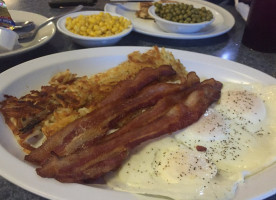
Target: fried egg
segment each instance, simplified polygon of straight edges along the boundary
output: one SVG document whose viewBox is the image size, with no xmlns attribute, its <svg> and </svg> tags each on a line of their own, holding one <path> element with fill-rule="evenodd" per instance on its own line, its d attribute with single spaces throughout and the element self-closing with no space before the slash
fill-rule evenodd
<svg viewBox="0 0 276 200">
<path fill-rule="evenodd" d="M 155 195 L 167 197 L 174 199 L 206 199 L 206 196 L 212 199 L 220 198 L 221 199 L 227 199 L 230 195 L 234 193 L 239 177 L 235 177 L 226 172 L 218 172 L 216 165 L 212 162 L 202 153 L 191 149 L 174 138 L 169 136 L 165 136 L 157 140 L 150 141 L 136 149 L 130 157 L 121 168 L 118 172 L 111 174 L 106 178 L 107 184 L 113 188 L 113 189 L 135 193 Z"/>
<path fill-rule="evenodd" d="M 276 117 L 276 111 L 275 107 L 276 99 L 276 86 L 263 86 L 255 84 L 249 85 L 245 85 L 229 83 L 224 83 L 221 98 L 218 104 L 216 104 L 205 113 L 198 122 L 187 128 L 180 133 L 174 135 L 176 139 L 193 149 L 197 146 L 203 146 L 207 149 L 205 155 L 216 164 L 219 169 L 232 173 L 241 173 L 249 175 L 254 173 L 273 163 L 276 159 L 275 147 L 276 141 L 276 128 L 273 122 Z"/>
<path fill-rule="evenodd" d="M 276 118 L 276 110 L 275 106 L 276 98 L 276 86 L 266 86 L 258 84 L 245 85 L 230 83 L 224 83 L 220 101 L 209 108 L 199 121 L 188 127 L 169 136 L 165 136 L 145 143 L 136 148 L 130 157 L 118 171 L 110 174 L 106 177 L 107 183 L 112 189 L 135 193 L 182 200 L 187 199 L 228 199 L 233 198 L 238 184 L 243 181 L 245 176 L 253 174 L 263 169 L 273 163 L 276 159 L 276 126 L 273 122 Z"/>
</svg>

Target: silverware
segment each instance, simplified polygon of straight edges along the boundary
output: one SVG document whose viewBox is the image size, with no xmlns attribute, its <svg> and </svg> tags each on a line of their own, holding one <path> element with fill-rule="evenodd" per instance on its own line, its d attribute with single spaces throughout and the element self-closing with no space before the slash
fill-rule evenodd
<svg viewBox="0 0 276 200">
<path fill-rule="evenodd" d="M 31 27 L 32 26 L 34 26 L 34 22 L 32 21 L 26 21 L 22 22 L 15 22 L 15 25 L 13 30 L 18 30 Z"/>
<path fill-rule="evenodd" d="M 65 13 L 55 16 L 49 18 L 44 22 L 38 26 L 33 30 L 29 32 L 19 33 L 18 32 L 19 38 L 19 42 L 24 43 L 22 42 L 27 42 L 33 39 L 39 30 L 39 29 L 43 27 L 55 19 L 59 18 L 70 13 L 72 13 L 80 10 L 84 7 L 81 5 L 78 6 L 71 10 Z"/>
<path fill-rule="evenodd" d="M 154 0 L 109 0 L 110 3 L 117 3 L 132 2 L 154 2 Z"/>
</svg>

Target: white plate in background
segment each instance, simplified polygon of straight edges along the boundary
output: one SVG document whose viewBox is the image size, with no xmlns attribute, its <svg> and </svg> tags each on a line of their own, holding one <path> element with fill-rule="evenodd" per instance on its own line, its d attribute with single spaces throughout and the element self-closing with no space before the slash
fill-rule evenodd
<svg viewBox="0 0 276 200">
<path fill-rule="evenodd" d="M 50 22 L 49 24 L 40 29 L 34 39 L 28 42 L 23 43 L 19 43 L 19 46 L 16 46 L 14 50 L 6 52 L 0 52 L 0 58 L 1 58 L 18 54 L 29 51 L 38 47 L 48 42 L 54 35 L 56 31 L 56 28 L 53 22 Z M 16 21 L 20 22 L 25 21 L 33 21 L 35 24 L 37 26 L 41 24 L 47 20 L 47 18 L 41 15 L 34 13 L 22 11 L 14 10 L 9 10 L 9 12 L 13 20 Z"/>
<path fill-rule="evenodd" d="M 153 20 L 147 19 L 142 19 L 137 17 L 135 13 L 137 8 L 139 8 L 138 3 L 128 3 L 123 6 L 116 4 L 106 4 L 104 10 L 109 12 L 113 12 L 124 16 L 130 19 L 134 26 L 134 31 L 144 34 L 158 37 L 162 38 L 179 39 L 200 39 L 213 37 L 221 35 L 229 31 L 233 27 L 235 23 L 235 19 L 233 17 L 228 11 L 221 7 L 212 3 L 206 1 L 196 0 L 177 0 L 177 1 L 189 4 L 197 3 L 196 4 L 209 7 L 213 14 L 215 19 L 213 23 L 209 26 L 196 33 L 189 33 L 184 34 L 172 33 L 168 33 L 161 30 Z"/>
<path fill-rule="evenodd" d="M 127 59 L 127 55 L 135 51 L 145 52 L 150 48 L 146 47 L 102 47 L 100 48 L 95 48 L 71 51 L 46 56 L 23 63 L 7 70 L 0 74 L 0 101 L 3 100 L 3 94 L 13 95 L 19 97 L 27 93 L 33 89 L 39 89 L 41 85 L 46 85 L 52 76 L 57 73 L 69 69 L 72 73 L 76 73 L 80 76 L 85 75 L 90 75 L 101 72 L 116 66 Z M 141 200 L 141 196 L 111 190 L 98 185 L 88 185 L 61 183 L 53 179 L 42 178 L 36 174 L 34 166 L 29 163 L 24 161 L 24 155 L 14 138 L 11 131 L 5 123 L 2 116 L 0 116 L 0 175 L 17 185 L 35 194 L 51 199 L 58 199 L 75 200 L 90 199 L 105 200 L 109 199 L 116 200 Z M 243 82 L 244 83 L 256 82 L 266 84 L 276 84 L 276 79 L 266 74 L 241 64 L 211 56 L 185 51 L 170 49 L 166 49 L 169 51 L 186 66 L 188 71 L 195 70 L 200 77 L 213 77 L 221 81 Z M 239 186 L 237 194 L 234 200 L 255 199 L 263 199 L 276 193 L 276 163 L 274 165 L 259 173 L 246 179 L 245 183 Z"/>
</svg>

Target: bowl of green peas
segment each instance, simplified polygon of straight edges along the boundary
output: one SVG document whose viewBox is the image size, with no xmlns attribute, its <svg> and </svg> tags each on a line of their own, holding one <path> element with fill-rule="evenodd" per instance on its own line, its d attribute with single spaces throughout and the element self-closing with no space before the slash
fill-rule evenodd
<svg viewBox="0 0 276 200">
<path fill-rule="evenodd" d="M 210 9 L 206 8 L 205 6 L 195 5 L 183 3 L 155 3 L 148 10 L 149 14 L 155 21 L 159 28 L 166 32 L 179 33 L 193 33 L 198 32 L 207 26 L 209 26 L 214 20 L 214 16 Z"/>
</svg>

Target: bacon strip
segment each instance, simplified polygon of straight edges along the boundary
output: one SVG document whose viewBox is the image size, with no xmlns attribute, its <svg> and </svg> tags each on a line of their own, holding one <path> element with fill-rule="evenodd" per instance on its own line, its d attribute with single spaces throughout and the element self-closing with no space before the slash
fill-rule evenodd
<svg viewBox="0 0 276 200">
<path fill-rule="evenodd" d="M 107 162 L 116 164 L 110 166 L 109 169 L 112 170 L 118 167 L 129 151 L 133 148 L 146 140 L 158 137 L 164 134 L 170 133 L 186 127 L 199 119 L 201 115 L 205 112 L 209 105 L 218 100 L 220 96 L 220 92 L 222 84 L 212 79 L 194 87 L 191 91 L 183 100 L 175 104 L 171 104 L 167 106 L 167 112 L 159 117 L 139 128 L 130 129 L 129 131 L 116 137 L 109 135 L 105 138 L 111 137 L 113 139 L 104 139 L 103 141 L 93 145 L 88 148 L 65 157 L 59 158 L 53 155 L 42 167 L 37 169 L 38 174 L 43 177 L 52 177 L 62 182 L 81 182 L 87 180 L 94 179 L 106 173 L 107 171 L 102 169 L 101 163 Z M 144 112 L 142 115 L 146 116 L 148 112 Z M 121 155 L 125 155 L 120 157 L 113 155 Z M 169 95 L 167 98 L 171 98 Z M 157 107 L 160 104 L 156 104 Z"/>
<path fill-rule="evenodd" d="M 95 139 L 104 135 L 108 129 L 106 124 L 108 120 L 112 120 L 112 116 L 106 117 L 106 115 L 102 117 L 109 118 L 100 125 L 102 118 L 95 117 L 90 120 L 91 116 L 101 116 L 101 113 L 108 114 L 111 108 L 117 105 L 107 105 L 106 109 L 98 110 L 82 118 L 77 120 L 61 130 L 56 134 L 48 138 L 46 142 L 39 148 L 33 151 L 28 155 L 24 158 L 27 160 L 34 163 L 39 164 L 50 156 L 50 152 L 56 148 L 56 151 L 60 153 L 60 155 L 65 155 L 64 149 L 76 136 L 80 135 L 84 132 L 86 132 L 85 136 L 86 134 L 90 136 L 84 140 L 90 140 Z M 150 83 L 164 77 L 175 75 L 176 73 L 171 66 L 167 65 L 163 65 L 158 68 L 154 69 L 150 68 L 145 68 L 140 71 L 133 80 L 126 80 L 119 83 L 114 89 L 111 93 L 101 104 L 102 107 L 115 101 L 121 100 L 127 97 L 134 95 L 137 91 L 141 89 Z M 117 113 L 117 115 L 113 116 L 115 118 L 127 114 L 127 110 L 125 113 Z M 91 127 L 99 128 L 96 130 L 90 130 Z M 80 138 L 77 142 L 82 143 L 82 139 Z M 139 108 L 138 104 L 136 108 L 134 104 L 134 110 Z M 77 148 L 75 144 L 74 147 L 70 152 Z M 162 89 L 162 85 L 159 89 L 161 94 Z M 172 92 L 175 88 L 168 89 Z M 157 98 L 161 98 L 162 94 L 161 95 Z M 132 86 L 129 89 L 128 86 Z M 165 90 L 163 94 L 166 94 Z M 149 107 L 151 102 L 149 101 Z M 123 102 L 119 102 L 122 104 Z"/>
<path fill-rule="evenodd" d="M 101 142 L 109 140 L 111 140 L 116 137 L 120 136 L 125 133 L 126 133 L 131 130 L 138 128 L 147 124 L 157 119 L 165 114 L 171 106 L 184 100 L 186 96 L 196 89 L 197 88 L 204 84 L 215 85 L 215 81 L 214 83 L 213 80 L 203 81 L 200 86 L 199 83 L 200 83 L 199 79 L 195 73 L 192 72 L 188 74 L 187 79 L 187 86 L 190 86 L 186 90 L 179 93 L 173 95 L 169 95 L 159 101 L 153 108 L 142 114 L 138 116 L 131 121 L 120 129 L 114 133 L 107 136 L 101 139 Z"/>
<path fill-rule="evenodd" d="M 116 122 L 128 114 L 133 112 L 138 109 L 145 108 L 152 106 L 160 99 L 165 96 L 171 94 L 178 92 L 186 88 L 186 85 L 180 84 L 157 83 L 159 84 L 150 86 L 141 91 L 138 95 L 133 98 L 120 100 L 112 103 L 100 108 L 99 110 L 92 115 L 88 116 L 90 118 L 87 120 L 93 122 L 82 132 L 75 136 L 75 133 L 72 133 L 68 136 L 64 138 L 63 144 L 57 147 L 53 150 L 56 154 L 60 156 L 64 156 L 72 153 L 78 149 L 79 147 L 83 148 L 88 141 L 90 143 L 99 138 L 104 136 L 110 128 L 116 126 Z M 97 137 L 94 137 L 96 133 Z M 72 135 L 73 139 L 70 139 Z"/>
<path fill-rule="evenodd" d="M 129 128 L 127 127 L 132 127 L 132 128 L 141 126 L 141 122 L 137 120 L 142 117 L 136 117 L 140 114 L 145 111 L 142 109 L 139 110 L 137 110 L 137 113 L 131 113 L 131 115 L 130 116 L 126 116 L 123 120 L 118 122 L 117 127 L 113 127 L 115 128 L 119 128 L 124 127 L 122 128 L 126 130 Z M 195 72 L 189 72 L 187 75 L 185 83 L 186 87 L 188 88 L 200 83 L 200 79 L 199 78 L 196 74 Z M 147 115 L 143 115 L 142 120 L 148 123 L 149 122 L 156 118 L 157 118 L 158 115 L 156 115 L 157 111 L 155 114 L 151 115 L 148 113 L 153 112 L 152 110 L 148 112 Z M 159 114 L 161 114 L 162 107 L 158 108 L 157 107 L 155 108 L 159 110 Z M 169 99 L 171 100 L 168 100 L 171 104 L 175 101 L 173 99 Z M 129 121 L 135 118 L 135 117 L 137 118 L 130 123 L 128 124 Z M 175 98 L 179 98 L 174 96 L 173 96 Z M 189 90 L 187 91 L 187 95 Z M 124 126 L 125 125 L 127 126 Z"/>
<path fill-rule="evenodd" d="M 158 83 L 154 85 L 149 86 L 144 89 L 136 96 L 127 100 L 122 100 L 114 102 L 101 108 L 99 112 L 95 112 L 93 116 L 89 119 L 92 121 L 101 123 L 99 124 L 94 123 L 92 128 L 88 131 L 82 133 L 70 140 L 67 138 L 71 136 L 66 136 L 63 143 L 52 150 L 59 156 L 66 156 L 75 151 L 79 148 L 84 148 L 95 141 L 95 139 L 100 139 L 106 134 L 109 129 L 114 127 L 119 119 L 125 116 L 126 114 L 135 112 L 137 109 L 146 108 L 156 104 L 157 101 L 165 96 L 176 93 L 194 85 L 199 83 L 200 81 L 197 75 L 193 71 L 187 75 L 187 79 L 185 84 L 176 84 Z M 152 116 L 152 120 L 153 119 L 159 115 L 155 115 L 157 116 Z M 151 120 L 147 117 L 147 123 Z M 95 137 L 95 134 L 99 136 Z M 98 130 L 102 130 L 101 132 Z"/>
<path fill-rule="evenodd" d="M 138 109 L 143 108 L 154 105 L 159 99 L 165 96 L 182 90 L 186 88 L 186 84 L 179 84 L 160 83 L 147 87 L 143 90 L 137 96 L 133 98 L 120 100 L 109 104 L 98 109 L 90 113 L 85 116 L 74 121 L 58 132 L 47 139 L 41 146 L 30 153 L 29 155 L 25 156 L 25 159 L 31 162 L 39 164 L 46 159 L 51 155 L 51 151 L 55 151 L 59 156 L 67 155 L 73 152 L 86 142 L 96 139 L 105 135 L 109 129 L 114 123 L 127 114 Z"/>
<path fill-rule="evenodd" d="M 161 65 L 160 67 L 155 69 L 151 68 L 144 68 L 141 70 L 139 72 L 136 76 L 134 80 L 126 80 L 119 82 L 113 90 L 111 94 L 106 97 L 100 104 L 102 106 L 106 105 L 117 100 L 127 98 L 133 95 L 139 91 L 144 87 L 149 84 L 164 77 L 173 76 L 171 75 L 176 75 L 176 73 L 170 65 Z"/>
</svg>

